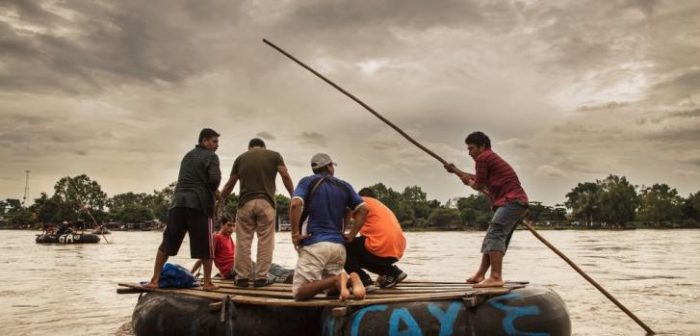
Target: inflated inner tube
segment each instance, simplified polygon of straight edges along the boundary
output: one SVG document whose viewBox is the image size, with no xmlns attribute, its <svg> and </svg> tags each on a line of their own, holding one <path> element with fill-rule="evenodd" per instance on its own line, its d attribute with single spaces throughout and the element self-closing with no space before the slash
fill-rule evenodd
<svg viewBox="0 0 700 336">
<path fill-rule="evenodd" d="M 246 335 L 444 335 L 571 335 L 571 324 L 565 304 L 555 292 L 547 288 L 532 286 L 526 288 L 516 289 L 507 294 L 493 297 L 474 307 L 470 307 L 460 300 L 453 300 L 348 306 L 345 316 L 334 316 L 332 308 L 316 307 L 290 307 L 232 304 L 225 310 L 222 323 L 222 312 L 210 312 L 208 299 L 191 297 L 167 293 L 146 293 L 140 297 L 132 316 L 132 326 L 136 335 Z"/>
<path fill-rule="evenodd" d="M 325 311 L 322 320 L 322 335 L 492 335 L 496 336 L 501 335 L 571 335 L 570 319 L 564 303 L 554 291 L 541 287 L 529 287 L 514 290 L 507 294 L 493 297 L 474 307 L 469 308 L 460 300 L 369 305 L 356 310 L 342 318 L 333 317 L 329 308 Z"/>
<path fill-rule="evenodd" d="M 36 239 L 36 243 L 49 243 L 72 244 L 97 243 L 100 241 L 100 237 L 94 234 L 84 233 L 82 234 L 70 233 L 58 235 L 56 234 L 45 234 L 37 235 Z"/>
</svg>

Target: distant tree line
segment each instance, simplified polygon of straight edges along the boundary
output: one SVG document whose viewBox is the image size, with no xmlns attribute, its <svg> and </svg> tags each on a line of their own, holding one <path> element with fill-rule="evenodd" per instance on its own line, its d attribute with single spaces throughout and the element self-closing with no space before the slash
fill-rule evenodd
<svg viewBox="0 0 700 336">
<path fill-rule="evenodd" d="M 689 195 L 686 199 L 679 195 L 676 189 L 664 184 L 654 184 L 650 186 L 640 186 L 633 185 L 624 177 L 611 175 L 604 179 L 591 182 L 580 183 L 567 194 L 565 204 L 567 208 L 571 210 L 571 218 L 575 224 L 588 227 L 624 227 L 628 226 L 643 227 L 697 227 L 700 222 L 700 191 Z"/>
<path fill-rule="evenodd" d="M 700 191 L 683 198 L 678 194 L 677 190 L 665 184 L 638 187 L 629 183 L 625 177 L 611 175 L 600 181 L 579 183 L 567 194 L 565 202 L 554 206 L 544 205 L 540 202 L 531 202 L 529 206 L 529 217 L 539 225 L 559 227 L 602 228 L 647 227 L 698 227 L 700 223 Z M 27 208 L 17 199 L 0 200 L 0 225 L 7 227 L 35 227 L 43 223 L 73 222 L 81 220 L 89 224 L 110 222 L 135 223 L 156 220 L 165 223 L 174 189 L 175 183 L 151 193 L 138 193 L 128 192 L 108 197 L 99 184 L 83 174 L 78 176 L 61 178 L 54 186 L 53 195 L 43 193 Z M 380 183 L 371 186 L 380 201 L 392 209 L 405 230 L 452 230 L 485 229 L 493 214 L 488 199 L 480 194 L 450 199 L 444 204 L 436 200 L 429 200 L 426 193 L 418 186 L 408 186 L 399 192 Z M 217 207 L 217 215 L 235 216 L 239 197 L 233 193 L 224 203 Z M 288 215 L 290 199 L 282 195 L 276 195 L 277 212 L 281 221 L 288 221 Z"/>
</svg>

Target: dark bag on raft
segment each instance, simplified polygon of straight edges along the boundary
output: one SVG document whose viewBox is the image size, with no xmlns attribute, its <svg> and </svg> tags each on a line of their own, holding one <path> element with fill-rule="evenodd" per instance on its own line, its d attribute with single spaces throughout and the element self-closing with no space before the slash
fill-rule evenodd
<svg viewBox="0 0 700 336">
<path fill-rule="evenodd" d="M 192 273 L 181 265 L 166 263 L 161 272 L 159 282 L 159 288 L 189 288 L 198 286 L 198 282 Z M 142 281 L 142 285 L 148 283 Z"/>
</svg>

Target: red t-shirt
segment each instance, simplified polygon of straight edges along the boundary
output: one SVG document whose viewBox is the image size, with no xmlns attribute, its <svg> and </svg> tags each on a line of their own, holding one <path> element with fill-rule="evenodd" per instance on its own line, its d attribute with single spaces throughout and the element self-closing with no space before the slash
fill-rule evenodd
<svg viewBox="0 0 700 336">
<path fill-rule="evenodd" d="M 235 245 L 230 235 L 225 235 L 217 232 L 214 236 L 214 263 L 223 279 L 228 279 L 234 264 L 235 249 Z"/>
<path fill-rule="evenodd" d="M 528 198 L 515 172 L 510 165 L 490 149 L 485 149 L 476 159 L 475 165 L 476 177 L 476 187 L 480 188 L 484 186 L 488 187 L 488 196 L 493 208 L 499 207 L 513 201 L 519 201 L 527 205 Z"/>
</svg>

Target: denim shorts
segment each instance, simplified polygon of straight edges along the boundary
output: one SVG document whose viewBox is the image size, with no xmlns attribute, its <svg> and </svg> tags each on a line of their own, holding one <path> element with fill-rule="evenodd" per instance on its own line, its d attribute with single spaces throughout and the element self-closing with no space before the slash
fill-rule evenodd
<svg viewBox="0 0 700 336">
<path fill-rule="evenodd" d="M 481 253 L 487 253 L 493 251 L 500 251 L 504 253 L 506 251 L 515 228 L 515 227 L 523 217 L 527 209 L 528 208 L 519 202 L 510 202 L 497 208 L 490 223 L 485 237 L 482 244 Z"/>
</svg>

